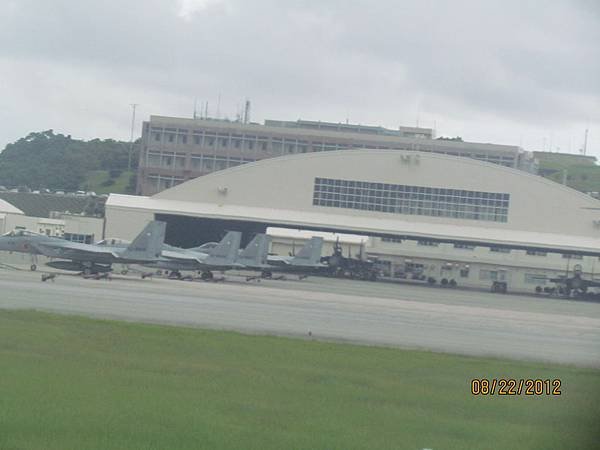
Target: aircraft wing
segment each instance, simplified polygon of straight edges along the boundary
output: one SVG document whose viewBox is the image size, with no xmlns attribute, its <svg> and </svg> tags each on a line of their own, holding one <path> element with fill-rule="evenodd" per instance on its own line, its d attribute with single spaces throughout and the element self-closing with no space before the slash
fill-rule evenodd
<svg viewBox="0 0 600 450">
<path fill-rule="evenodd" d="M 161 254 L 162 257 L 170 260 L 186 262 L 195 262 L 202 263 L 206 256 L 203 256 L 204 254 L 197 252 L 174 251 L 168 250 L 163 250 Z"/>
<path fill-rule="evenodd" d="M 103 248 L 91 245 L 79 244 L 66 241 L 63 243 L 33 243 L 32 245 L 40 251 L 44 256 L 54 257 L 77 260 L 84 260 L 90 258 L 113 258 L 117 259 L 119 255 L 107 248 Z"/>
<path fill-rule="evenodd" d="M 584 281 L 588 288 L 589 287 L 600 287 L 600 282 L 598 281 L 588 280 L 584 280 Z"/>
</svg>

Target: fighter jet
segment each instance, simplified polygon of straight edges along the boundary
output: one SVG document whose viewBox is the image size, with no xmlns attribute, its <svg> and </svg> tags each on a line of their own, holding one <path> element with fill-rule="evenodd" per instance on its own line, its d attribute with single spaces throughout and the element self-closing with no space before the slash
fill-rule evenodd
<svg viewBox="0 0 600 450">
<path fill-rule="evenodd" d="M 268 255 L 265 267 L 261 268 L 263 276 L 267 278 L 271 277 L 273 272 L 297 273 L 302 274 L 308 274 L 313 272 L 322 267 L 327 267 L 320 262 L 323 243 L 323 237 L 312 237 L 300 250 L 295 256 L 288 256 Z"/>
<path fill-rule="evenodd" d="M 141 264 L 156 261 L 160 256 L 161 249 L 164 239 L 166 226 L 165 222 L 153 221 L 148 224 L 128 247 L 115 247 L 99 245 L 77 243 L 24 230 L 15 230 L 0 236 L 0 251 L 18 252 L 44 256 L 61 260 L 48 262 L 47 265 L 56 269 L 81 272 L 85 275 L 110 272 L 112 263 L 130 264 L 135 263 Z M 36 271 L 36 266 L 32 265 L 31 269 Z"/>
<path fill-rule="evenodd" d="M 589 288 L 600 288 L 600 281 L 588 280 L 582 278 L 582 266 L 578 264 L 573 268 L 573 277 L 565 276 L 561 276 L 557 278 L 553 278 L 549 280 L 557 285 L 559 293 L 569 297 L 573 294 L 576 295 L 586 294 Z"/>
<path fill-rule="evenodd" d="M 166 244 L 162 246 L 162 250 L 161 257 L 157 260 L 143 265 L 160 269 L 168 270 L 175 274 L 178 278 L 181 277 L 180 271 L 196 271 L 201 273 L 201 278 L 205 280 L 209 280 L 213 278 L 213 271 L 224 271 L 236 268 L 241 268 L 244 266 L 236 261 L 238 257 L 241 238 L 241 232 L 228 232 L 222 240 L 218 243 L 211 243 L 195 248 L 185 249 L 171 246 Z"/>
</svg>

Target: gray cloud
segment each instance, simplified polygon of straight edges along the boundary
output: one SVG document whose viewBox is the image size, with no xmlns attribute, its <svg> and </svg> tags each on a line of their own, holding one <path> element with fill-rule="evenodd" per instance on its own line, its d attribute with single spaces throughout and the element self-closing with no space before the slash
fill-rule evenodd
<svg viewBox="0 0 600 450">
<path fill-rule="evenodd" d="M 346 120 L 390 126 L 419 123 L 431 127 L 435 121 L 441 134 L 462 134 L 466 139 L 520 144 L 537 149 L 552 141 L 563 150 L 575 150 L 586 126 L 591 126 L 591 148 L 600 155 L 600 150 L 600 89 L 600 15 L 597 1 L 427 1 L 399 2 L 391 0 L 369 1 L 182 0 L 78 1 L 9 0 L 0 21 L 0 92 L 4 105 L 0 118 L 7 126 L 0 133 L 0 147 L 33 129 L 52 128 L 84 137 L 103 136 L 128 137 L 129 102 L 141 103 L 142 117 L 152 114 L 191 115 L 194 97 L 209 101 L 214 114 L 218 92 L 222 93 L 222 111 L 232 116 L 245 97 L 252 98 L 254 118 L 306 118 L 337 121 Z"/>
</svg>

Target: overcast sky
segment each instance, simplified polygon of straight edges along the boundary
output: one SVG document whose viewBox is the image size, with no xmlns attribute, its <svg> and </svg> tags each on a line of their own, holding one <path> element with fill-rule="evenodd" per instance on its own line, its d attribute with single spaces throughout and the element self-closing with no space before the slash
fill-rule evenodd
<svg viewBox="0 0 600 450">
<path fill-rule="evenodd" d="M 600 0 L 496 0 L 409 1 L 391 0 L 32 0 L 1 0 L 0 19 L 0 148 L 30 132 L 50 129 L 82 138 L 107 137 L 129 140 L 131 103 L 139 103 L 135 134 L 140 134 L 141 122 L 152 114 L 192 117 L 195 100 L 209 103 L 209 115 L 216 115 L 219 95 L 221 116 L 234 117 L 246 98 L 252 101 L 251 120 L 278 119 L 302 119 L 358 123 L 396 128 L 400 125 L 435 127 L 438 135 L 461 136 L 466 140 L 521 145 L 526 149 L 577 152 L 583 143 L 585 128 L 589 128 L 588 153 L 600 156 Z"/>
</svg>

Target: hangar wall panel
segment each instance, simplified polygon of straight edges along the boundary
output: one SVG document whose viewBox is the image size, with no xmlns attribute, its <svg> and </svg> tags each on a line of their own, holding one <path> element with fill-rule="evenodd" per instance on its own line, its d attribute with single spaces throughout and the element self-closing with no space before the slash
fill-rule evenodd
<svg viewBox="0 0 600 450">
<path fill-rule="evenodd" d="M 407 151 L 403 157 L 395 151 L 375 150 L 318 153 L 271 159 L 226 170 L 195 179 L 159 193 L 152 198 L 168 200 L 291 210 L 311 212 L 327 212 L 332 214 L 356 217 L 374 217 L 418 223 L 450 224 L 490 228 L 531 231 L 600 237 L 600 229 L 594 226 L 593 220 L 600 219 L 597 200 L 551 181 L 516 170 L 472 160 Z M 508 194 L 511 199 L 506 223 L 443 217 L 432 217 L 319 206 L 313 206 L 313 191 L 315 178 L 324 178 L 483 192 Z"/>
<path fill-rule="evenodd" d="M 136 237 L 149 221 L 154 220 L 154 213 L 147 211 L 135 209 L 111 208 L 107 207 L 105 216 L 106 224 L 103 238 L 118 238 L 131 241 Z"/>
</svg>

